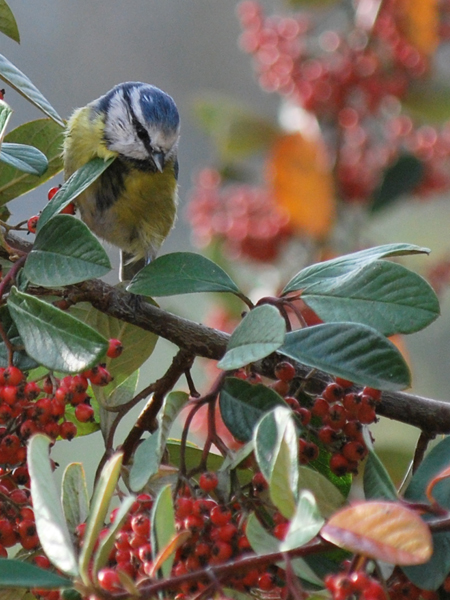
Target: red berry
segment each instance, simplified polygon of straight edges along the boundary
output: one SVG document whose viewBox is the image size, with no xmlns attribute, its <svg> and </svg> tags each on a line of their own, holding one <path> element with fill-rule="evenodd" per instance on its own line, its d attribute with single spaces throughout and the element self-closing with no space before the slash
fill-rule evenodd
<svg viewBox="0 0 450 600">
<path fill-rule="evenodd" d="M 63 208 L 59 211 L 59 214 L 64 214 L 75 215 L 76 213 L 76 208 L 74 203 L 72 202 L 70 202 Z"/>
<path fill-rule="evenodd" d="M 93 421 L 94 417 L 94 410 L 92 406 L 88 404 L 78 404 L 75 409 L 75 416 L 78 421 L 82 423 L 86 423 L 90 421 Z"/>
<path fill-rule="evenodd" d="M 61 187 L 61 185 L 57 185 L 59 186 L 52 187 L 48 192 L 48 201 L 52 200 L 53 196 L 54 197 Z"/>
<path fill-rule="evenodd" d="M 361 394 L 369 396 L 376 402 L 380 400 L 381 400 L 381 396 L 382 394 L 381 390 L 379 390 L 369 387 L 364 387 Z"/>
<path fill-rule="evenodd" d="M 324 399 L 331 403 L 341 400 L 344 394 L 344 391 L 342 387 L 336 383 L 329 383 L 323 392 L 322 395 Z"/>
<path fill-rule="evenodd" d="M 35 215 L 28 220 L 27 225 L 28 231 L 33 234 L 36 233 L 37 226 L 39 218 L 39 216 L 37 215 Z"/>
<path fill-rule="evenodd" d="M 123 346 L 120 340 L 118 339 L 110 339 L 108 349 L 106 355 L 110 358 L 116 358 L 122 354 L 123 350 Z"/>
<path fill-rule="evenodd" d="M 342 429 L 346 422 L 347 421 L 345 408 L 338 404 L 334 404 L 330 409 L 328 414 L 324 420 L 324 423 L 333 429 L 338 430 Z"/>
<path fill-rule="evenodd" d="M 280 540 L 284 540 L 286 536 L 289 526 L 289 522 L 284 522 L 286 523 L 281 523 L 275 526 L 273 530 L 273 533 L 276 538 Z"/>
<path fill-rule="evenodd" d="M 232 556 L 233 552 L 232 546 L 227 542 L 221 540 L 217 540 L 212 547 L 211 552 L 210 564 L 217 564 L 222 563 L 228 560 Z"/>
<path fill-rule="evenodd" d="M 210 519 L 213 524 L 218 526 L 222 526 L 226 524 L 230 521 L 232 517 L 232 513 L 229 509 L 222 505 L 218 505 L 211 509 L 210 515 Z"/>
<path fill-rule="evenodd" d="M 212 472 L 205 472 L 200 475 L 199 481 L 199 485 L 202 490 L 206 492 L 210 492 L 216 488 L 218 484 L 218 477 L 216 473 Z"/>
<path fill-rule="evenodd" d="M 276 392 L 283 397 L 287 395 L 289 392 L 290 385 L 288 381 L 278 380 L 268 386 L 270 387 Z"/>
<path fill-rule="evenodd" d="M 6 368 L 3 374 L 4 382 L 10 385 L 17 386 L 24 381 L 25 377 L 24 373 L 18 368 L 14 366 L 9 366 L 11 367 Z"/>
<path fill-rule="evenodd" d="M 191 514 L 193 509 L 193 500 L 194 499 L 182 496 L 177 498 L 176 503 L 176 519 L 182 519 Z"/>
<path fill-rule="evenodd" d="M 319 397 L 315 399 L 314 404 L 311 410 L 312 415 L 322 418 L 329 414 L 328 413 L 330 408 L 329 404 L 324 398 L 320 397 Z"/>
<path fill-rule="evenodd" d="M 299 409 L 295 411 L 297 416 L 298 416 L 300 421 L 305 428 L 310 422 L 311 420 L 311 411 L 305 407 L 300 407 Z"/>
<path fill-rule="evenodd" d="M 99 584 L 101 588 L 107 591 L 111 592 L 118 591 L 122 588 L 119 577 L 117 573 L 114 569 L 108 568 L 104 568 L 99 571 L 97 575 Z"/>
<path fill-rule="evenodd" d="M 101 386 L 105 386 L 109 384 L 112 380 L 112 376 L 106 368 L 101 366 L 97 366 L 90 371 L 89 379 L 93 385 Z"/>
<path fill-rule="evenodd" d="M 150 519 L 145 515 L 141 514 L 137 514 L 132 517 L 131 523 L 131 527 L 134 533 L 140 536 L 148 536 L 150 533 Z"/>
<path fill-rule="evenodd" d="M 331 456 L 330 461 L 330 469 L 335 475 L 340 476 L 344 475 L 350 471 L 350 464 L 349 460 L 340 453 L 336 453 Z"/>
<path fill-rule="evenodd" d="M 335 377 L 335 382 L 343 388 L 345 389 L 349 388 L 353 386 L 353 382 L 349 381 L 349 380 L 338 377 Z"/>
<path fill-rule="evenodd" d="M 341 452 L 348 460 L 353 461 L 359 461 L 363 459 L 367 453 L 366 446 L 362 443 L 358 441 L 350 441 L 345 444 L 342 448 Z"/>
<path fill-rule="evenodd" d="M 283 381 L 288 382 L 292 381 L 295 376 L 295 367 L 290 363 L 286 361 L 282 361 L 275 366 L 274 373 L 276 378 Z"/>
<path fill-rule="evenodd" d="M 261 574 L 258 580 L 258 586 L 261 590 L 265 591 L 269 591 L 273 589 L 275 586 L 275 577 L 270 573 L 266 572 L 266 573 Z"/>
<path fill-rule="evenodd" d="M 77 429 L 75 424 L 69 421 L 64 421 L 60 426 L 60 430 L 59 434 L 63 439 L 71 441 L 77 434 Z"/>
</svg>

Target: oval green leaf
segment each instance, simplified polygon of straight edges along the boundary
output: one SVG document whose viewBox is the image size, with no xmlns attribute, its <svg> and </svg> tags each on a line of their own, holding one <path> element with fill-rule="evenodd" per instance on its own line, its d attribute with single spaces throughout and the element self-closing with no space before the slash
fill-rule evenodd
<svg viewBox="0 0 450 600">
<path fill-rule="evenodd" d="M 69 373 L 77 373 L 89 368 L 100 361 L 106 352 L 108 345 L 108 341 L 91 328 L 85 325 L 70 315 L 39 299 L 13 288 L 8 298 L 8 307 L 25 347 L 26 352 L 40 364 L 54 370 Z"/>
<path fill-rule="evenodd" d="M 39 219 L 37 228 L 38 232 L 50 219 L 59 214 L 62 209 L 72 202 L 96 180 L 112 163 L 114 158 L 106 160 L 99 158 L 94 158 L 76 171 L 71 176 L 62 186 L 58 192 L 46 206 L 42 212 Z"/>
<path fill-rule="evenodd" d="M 42 176 L 38 177 L 23 172 L 9 165 L 3 164 L 0 173 L 0 206 L 25 193 L 43 183 L 59 172 L 63 167 L 61 152 L 64 128 L 49 119 L 40 119 L 21 125 L 6 135 L 4 142 L 22 144 L 30 144 L 45 154 L 48 162 L 48 168 Z"/>
<path fill-rule="evenodd" d="M 10 559 L 0 559 L 0 588 L 37 588 L 48 589 L 69 588 L 73 585 L 71 580 L 58 575 L 48 570 L 41 569 L 34 565 L 20 560 Z"/>
<path fill-rule="evenodd" d="M 78 572 L 76 554 L 65 519 L 58 492 L 54 480 L 49 455 L 49 449 L 51 441 L 46 435 L 36 434 L 30 438 L 28 445 L 27 462 L 30 475 L 31 487 L 31 492 L 38 536 L 44 550 L 50 561 L 63 572 L 76 577 Z"/>
<path fill-rule="evenodd" d="M 101 277 L 111 270 L 111 265 L 106 252 L 84 223 L 70 215 L 57 215 L 39 230 L 32 250 L 28 256 L 24 269 L 25 274 L 32 283 L 46 287 L 55 287 L 68 285 L 96 277 Z"/>
<path fill-rule="evenodd" d="M 301 290 L 314 283 L 321 282 L 326 279 L 339 277 L 361 267 L 361 266 L 382 258 L 413 254 L 429 254 L 429 249 L 406 243 L 393 243 L 367 249 L 326 261 L 314 264 L 302 270 L 291 279 L 282 291 L 282 295 L 295 291 Z"/>
<path fill-rule="evenodd" d="M 301 547 L 313 539 L 319 532 L 324 523 L 324 519 L 320 515 L 316 501 L 312 493 L 307 490 L 302 490 L 294 513 L 291 519 L 286 536 L 280 546 L 280 551 L 288 551 Z"/>
<path fill-rule="evenodd" d="M 272 502 L 286 519 L 291 519 L 295 513 L 298 488 L 298 433 L 294 421 L 292 411 L 286 407 L 278 406 L 262 417 L 255 430 L 254 435 L 255 456 L 262 473 L 269 484 L 269 492 Z"/>
<path fill-rule="evenodd" d="M 90 582 L 90 561 L 101 530 L 104 526 L 105 518 L 119 478 L 123 455 L 122 453 L 115 453 L 108 461 L 103 468 L 95 488 L 82 546 L 79 558 L 79 567 L 81 578 L 87 586 Z"/>
<path fill-rule="evenodd" d="M 46 157 L 41 151 L 34 147 L 29 145 L 4 142 L 2 145 L 0 153 L 0 160 L 5 163 L 19 170 L 32 175 L 41 176 L 48 169 L 48 162 Z"/>
<path fill-rule="evenodd" d="M 78 525 L 85 522 L 89 511 L 89 498 L 84 469 L 82 463 L 71 463 L 66 468 L 63 475 L 62 484 L 62 505 L 65 518 L 70 529 L 73 533 Z"/>
<path fill-rule="evenodd" d="M 20 43 L 20 36 L 16 20 L 13 13 L 8 5 L 5 0 L 0 0 L 0 31 L 7 36 L 18 43 Z"/>
<path fill-rule="evenodd" d="M 140 294 L 148 296 L 165 296 L 203 292 L 224 292 L 239 293 L 239 289 L 223 269 L 212 261 L 199 254 L 187 252 L 176 252 L 158 257 L 138 273 L 126 289 L 135 294 Z"/>
<path fill-rule="evenodd" d="M 13 346 L 21 350 L 14 350 L 13 361 L 14 365 L 23 370 L 29 370 L 38 366 L 38 363 L 25 352 L 23 342 L 19 335 L 17 328 L 12 318 L 6 305 L 0 307 L 0 317 L 1 323 L 7 338 Z M 3 340 L 0 343 L 0 367 L 8 367 L 8 349 Z"/>
<path fill-rule="evenodd" d="M 327 373 L 347 379 L 361 385 L 365 385 L 384 390 L 399 390 L 410 386 L 410 373 L 407 365 L 397 348 L 388 340 L 374 329 L 363 324 L 344 323 L 327 323 L 295 331 L 287 334 L 285 343 L 279 350 L 279 352 L 305 365 L 322 370 Z"/>
<path fill-rule="evenodd" d="M 286 332 L 286 325 L 278 310 L 274 307 L 269 305 L 261 305 L 248 312 L 231 336 L 228 344 L 226 353 L 217 366 L 224 370 L 230 370 L 242 367 L 265 357 L 278 349 L 283 343 Z"/>
<path fill-rule="evenodd" d="M 48 101 L 24 73 L 23 73 L 4 56 L 0 54 L 0 78 L 10 85 L 14 89 L 62 127 L 64 126 L 64 122 Z"/>
<path fill-rule="evenodd" d="M 155 560 L 159 553 L 169 544 L 176 532 L 175 515 L 172 496 L 171 486 L 167 485 L 162 488 L 157 497 L 152 508 L 151 517 L 151 539 L 153 560 Z M 174 560 L 174 554 L 172 553 L 162 565 L 161 569 L 163 577 L 169 577 Z"/>
<path fill-rule="evenodd" d="M 138 447 L 135 453 L 133 463 L 129 476 L 129 486 L 134 491 L 139 491 L 147 484 L 150 478 L 158 472 L 163 455 L 165 451 L 167 439 L 172 425 L 181 408 L 185 405 L 189 398 L 188 394 L 181 392 L 171 392 L 166 398 L 162 408 L 158 415 L 158 426 L 157 430 L 144 440 Z"/>
<path fill-rule="evenodd" d="M 324 321 L 346 321 L 366 324 L 376 329 L 385 335 L 391 335 L 397 333 L 412 333 L 425 327 L 435 320 L 440 314 L 439 302 L 435 293 L 431 287 L 423 278 L 401 265 L 382 260 L 372 262 L 339 277 L 326 279 L 307 286 L 301 297 L 311 309 Z"/>
<path fill-rule="evenodd" d="M 3 140 L 6 128 L 13 111 L 7 103 L 0 99 L 0 141 Z"/>
<path fill-rule="evenodd" d="M 274 391 L 264 385 L 260 384 L 253 385 L 241 379 L 229 377 L 225 381 L 220 394 L 219 401 L 220 410 L 223 421 L 234 437 L 241 442 L 247 442 L 251 440 L 253 435 L 253 431 L 260 418 L 267 412 L 277 406 L 286 406 L 282 398 Z"/>
</svg>

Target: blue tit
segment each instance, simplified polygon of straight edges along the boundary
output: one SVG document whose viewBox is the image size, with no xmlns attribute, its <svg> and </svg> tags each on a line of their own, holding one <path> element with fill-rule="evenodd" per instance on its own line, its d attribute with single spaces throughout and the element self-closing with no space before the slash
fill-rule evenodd
<svg viewBox="0 0 450 600">
<path fill-rule="evenodd" d="M 128 82 L 117 85 L 106 94 L 85 106 L 74 111 L 68 122 L 63 154 L 66 178 L 95 157 L 106 159 L 114 157 L 114 161 L 93 184 L 77 198 L 76 203 L 82 219 L 95 234 L 122 250 L 122 262 L 123 278 L 128 279 L 140 268 L 155 257 L 162 243 L 172 228 L 176 217 L 178 164 L 177 154 L 180 126 L 180 120 L 176 105 L 171 97 L 156 87 L 141 82 Z"/>
</svg>

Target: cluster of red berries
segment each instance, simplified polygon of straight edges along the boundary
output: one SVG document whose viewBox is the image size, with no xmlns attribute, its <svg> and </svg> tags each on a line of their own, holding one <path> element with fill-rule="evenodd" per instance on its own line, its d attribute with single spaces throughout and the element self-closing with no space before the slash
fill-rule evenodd
<svg viewBox="0 0 450 600">
<path fill-rule="evenodd" d="M 181 577 L 195 571 L 200 571 L 208 566 L 221 564 L 250 552 L 251 548 L 245 533 L 245 523 L 247 512 L 242 509 L 241 503 L 234 500 L 227 504 L 220 503 L 211 496 L 218 484 L 218 478 L 215 472 L 206 472 L 199 477 L 199 487 L 193 491 L 187 487 L 178 494 L 175 503 L 175 518 L 178 531 L 190 531 L 190 538 L 176 550 L 172 572 L 172 577 Z M 109 558 L 109 564 L 98 573 L 98 582 L 101 588 L 109 592 L 123 591 L 120 574 L 125 573 L 141 586 L 149 583 L 154 576 L 154 567 L 150 537 L 151 524 L 150 513 L 153 502 L 151 496 L 145 493 L 139 495 L 125 523 L 117 535 L 114 547 Z M 241 573 L 237 573 L 226 581 L 228 586 L 244 591 L 254 588 L 276 594 L 284 583 L 283 571 L 274 566 L 269 568 L 265 567 L 253 568 Z M 180 584 L 176 598 L 180 600 L 205 590 L 211 582 L 206 573 L 204 578 L 199 577 L 195 582 L 189 581 Z M 82 545 L 85 525 L 81 524 L 76 530 Z M 101 532 L 100 538 L 108 533 L 108 527 Z M 116 511 L 113 511 L 109 520 L 114 521 Z"/>
<path fill-rule="evenodd" d="M 27 226 L 29 233 L 36 233 L 36 231 L 39 219 L 39 215 L 35 215 L 28 219 Z M 59 214 L 65 214 L 74 215 L 76 211 L 75 204 L 71 202 L 61 210 Z M 48 201 L 51 201 L 57 193 L 62 186 L 55 186 L 49 190 L 48 195 Z"/>
<path fill-rule="evenodd" d="M 325 576 L 325 586 L 331 592 L 333 600 L 346 600 L 350 599 L 361 600 L 387 600 L 388 596 L 382 584 L 377 580 L 373 578 L 363 571 L 355 571 L 351 573 L 332 574 Z"/>
<path fill-rule="evenodd" d="M 280 394 L 292 409 L 302 427 L 302 432 L 299 442 L 299 455 L 301 464 L 306 464 L 318 457 L 320 444 L 331 452 L 330 469 L 335 475 L 340 476 L 350 472 L 356 474 L 358 463 L 367 455 L 367 448 L 362 433 L 363 425 L 373 423 L 376 419 L 375 407 L 381 398 L 381 391 L 365 386 L 359 393 L 352 391 L 352 382 L 339 378 L 327 385 L 321 395 L 313 398 L 303 392 L 300 396 L 301 402 L 295 396 L 289 395 L 296 369 L 286 360 L 276 366 L 275 371 L 276 381 L 270 386 Z"/>
<path fill-rule="evenodd" d="M 206 246 L 214 239 L 224 241 L 224 247 L 229 256 L 234 259 L 243 258 L 266 262 L 273 261 L 278 255 L 281 248 L 292 234 L 289 224 L 289 215 L 277 206 L 269 191 L 263 188 L 246 185 L 232 185 L 221 187 L 221 178 L 218 172 L 212 169 L 203 169 L 197 176 L 187 213 L 188 219 L 191 225 L 196 244 L 202 247 Z"/>
<path fill-rule="evenodd" d="M 315 22 L 311 16 L 301 13 L 294 17 L 264 16 L 261 4 L 254 0 L 246 0 L 239 5 L 238 13 L 243 29 L 240 42 L 243 49 L 253 55 L 261 86 L 268 91 L 276 91 L 290 98 L 319 117 L 337 119 L 341 110 L 352 106 L 360 112 L 374 114 L 388 96 L 403 98 L 410 80 L 420 78 L 426 73 L 428 66 L 427 58 L 410 42 L 402 29 L 396 0 L 384 2 L 376 19 L 369 39 L 366 32 L 357 23 L 342 32 L 334 30 L 321 31 L 321 23 Z"/>
<path fill-rule="evenodd" d="M 316 115 L 334 143 L 330 150 L 336 158 L 335 176 L 339 197 L 345 201 L 368 201 L 380 183 L 383 171 L 403 152 L 410 152 L 424 162 L 424 172 L 421 182 L 414 191 L 419 197 L 450 188 L 448 133 L 428 126 L 416 129 L 408 126 L 406 135 L 391 135 L 394 130 L 405 130 L 405 122 L 411 122 L 407 117 L 399 116 L 400 101 L 404 98 L 412 83 L 429 73 L 429 55 L 415 43 L 405 23 L 405 4 L 396 0 L 382 2 L 369 36 L 357 16 L 358 10 L 356 5 L 354 23 L 349 22 L 345 31 L 323 30 L 322 24 L 303 12 L 293 17 L 265 16 L 260 3 L 255 0 L 246 0 L 239 5 L 238 12 L 243 29 L 240 46 L 253 56 L 261 87 L 278 93 Z M 339 148 L 335 148 L 335 139 L 339 140 Z"/>
<path fill-rule="evenodd" d="M 52 375 L 48 375 L 39 381 L 27 380 L 27 375 L 15 366 L 0 369 L 0 462 L 1 466 L 0 471 L 0 557 L 7 557 L 7 548 L 20 544 L 26 550 L 36 550 L 39 546 L 30 494 L 30 480 L 26 463 L 27 454 L 26 443 L 30 436 L 36 433 L 44 433 L 54 441 L 59 437 L 70 441 L 77 435 L 77 427 L 68 413 L 72 410 L 76 421 L 84 423 L 93 420 L 95 414 L 87 392 L 89 384 L 102 386 L 111 382 L 111 376 L 105 366 L 99 365 L 85 372 L 77 375 L 72 375 L 59 379 Z M 120 355 L 122 348 L 120 341 L 112 339 L 107 353 L 110 358 Z"/>
</svg>

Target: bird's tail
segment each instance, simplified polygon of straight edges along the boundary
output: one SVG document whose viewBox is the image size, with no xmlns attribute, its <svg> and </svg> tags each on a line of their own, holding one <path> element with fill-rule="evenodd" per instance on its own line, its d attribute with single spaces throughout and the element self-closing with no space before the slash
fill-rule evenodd
<svg viewBox="0 0 450 600">
<path fill-rule="evenodd" d="M 133 255 L 129 253 L 122 250 L 120 254 L 120 270 L 119 274 L 120 278 L 120 281 L 131 281 L 138 271 L 145 267 L 148 262 L 146 258 L 141 258 L 136 260 Z"/>
</svg>

